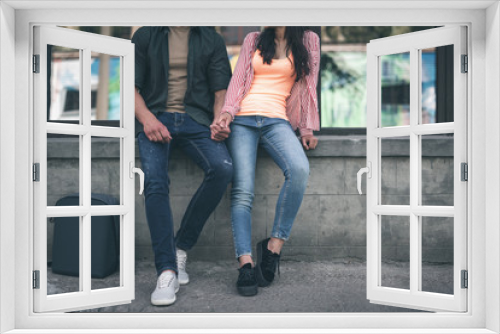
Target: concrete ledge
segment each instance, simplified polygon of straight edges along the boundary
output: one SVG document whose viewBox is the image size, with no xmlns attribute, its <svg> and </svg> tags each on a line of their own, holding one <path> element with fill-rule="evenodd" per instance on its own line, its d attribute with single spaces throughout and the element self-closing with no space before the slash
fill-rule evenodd
<svg viewBox="0 0 500 334">
<path fill-rule="evenodd" d="M 310 261 L 331 261 L 335 259 L 366 259 L 366 196 L 357 194 L 356 175 L 358 170 L 366 165 L 366 136 L 319 136 L 320 144 L 316 150 L 308 152 L 310 168 L 310 175 L 304 198 L 283 255 L 284 259 Z M 422 200 L 424 205 L 453 206 L 453 138 L 446 136 L 427 136 L 423 139 L 422 178 Z M 275 217 L 275 208 L 284 179 L 283 173 L 265 151 L 261 149 L 257 163 L 255 182 L 255 196 L 252 214 L 252 245 L 270 235 Z M 79 142 L 77 136 L 67 137 L 48 139 L 47 180 L 47 204 L 52 205 L 68 194 L 79 191 Z M 408 205 L 410 192 L 409 177 L 409 139 L 392 138 L 382 140 L 381 185 L 382 205 Z M 234 260 L 234 253 L 231 220 L 230 186 L 215 211 L 209 218 L 195 248 L 189 253 L 192 260 L 209 261 L 214 258 Z M 174 150 L 169 166 L 170 183 L 170 201 L 174 222 L 174 230 L 178 229 L 186 208 L 203 180 L 203 171 L 180 150 Z M 108 138 L 94 138 L 92 142 L 91 191 L 120 198 L 120 170 L 119 165 L 120 139 Z M 435 263 L 451 263 L 453 259 L 453 221 L 441 218 L 430 218 L 425 221 L 423 261 Z M 408 262 L 409 254 L 409 236 L 408 221 L 386 217 L 382 232 L 384 260 Z M 143 196 L 135 196 L 136 258 L 149 260 L 153 258 Z M 48 225 L 48 245 L 52 244 L 52 224 Z M 136 145 L 136 166 L 142 166 Z M 362 190 L 366 194 L 366 178 L 362 179 Z"/>
</svg>

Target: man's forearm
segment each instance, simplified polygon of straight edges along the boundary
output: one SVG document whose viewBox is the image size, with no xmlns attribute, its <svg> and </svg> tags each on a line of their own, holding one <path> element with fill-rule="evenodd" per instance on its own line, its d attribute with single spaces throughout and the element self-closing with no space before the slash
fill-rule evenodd
<svg viewBox="0 0 500 334">
<path fill-rule="evenodd" d="M 135 115 L 139 122 L 144 125 L 147 120 L 154 116 L 149 110 L 147 107 L 145 102 L 142 96 L 138 91 L 139 90 L 135 89 Z"/>
<path fill-rule="evenodd" d="M 220 90 L 216 92 L 215 91 L 214 108 L 214 121 L 217 121 L 220 115 L 222 108 L 224 104 L 226 94 L 226 90 Z"/>
</svg>

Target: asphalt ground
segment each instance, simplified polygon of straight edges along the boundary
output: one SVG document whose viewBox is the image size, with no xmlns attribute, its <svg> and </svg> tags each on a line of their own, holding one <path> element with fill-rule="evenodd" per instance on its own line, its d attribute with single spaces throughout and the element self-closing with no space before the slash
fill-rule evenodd
<svg viewBox="0 0 500 334">
<path fill-rule="evenodd" d="M 150 304 L 150 295 L 156 285 L 156 274 L 152 261 L 136 262 L 135 288 L 135 299 L 129 304 L 91 309 L 83 312 L 140 313 L 210 313 L 313 312 L 420 312 L 416 310 L 373 304 L 366 297 L 366 263 L 349 260 L 327 262 L 281 261 L 280 274 L 269 288 L 260 288 L 257 296 L 243 297 L 238 294 L 235 286 L 238 274 L 236 261 L 204 262 L 190 262 L 188 259 L 187 270 L 190 276 L 189 284 L 182 286 L 177 294 L 177 300 L 173 305 L 158 307 Z M 453 293 L 453 266 L 449 264 L 431 265 L 424 265 L 423 276 L 423 287 L 426 291 L 446 293 Z M 395 262 L 382 264 L 382 286 L 401 288 L 409 287 L 409 265 Z M 53 274 L 49 268 L 48 281 L 49 294 L 78 290 L 78 278 Z M 119 286 L 119 274 L 115 273 L 103 279 L 92 279 L 92 289 Z"/>
</svg>

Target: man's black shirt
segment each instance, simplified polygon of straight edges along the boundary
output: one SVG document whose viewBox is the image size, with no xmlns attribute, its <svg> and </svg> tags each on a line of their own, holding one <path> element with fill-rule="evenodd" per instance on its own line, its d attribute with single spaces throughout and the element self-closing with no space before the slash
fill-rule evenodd
<svg viewBox="0 0 500 334">
<path fill-rule="evenodd" d="M 231 70 L 224 41 L 222 37 L 211 27 L 192 27 L 190 32 L 188 45 L 187 88 L 184 99 L 185 112 L 189 114 L 198 123 L 209 126 L 213 119 L 214 92 L 227 89 L 231 76 Z M 156 115 L 160 112 L 165 112 L 168 92 L 169 53 L 168 40 L 169 27 L 141 27 L 134 34 L 132 41 L 135 45 L 135 84 L 150 111 Z M 136 133 L 143 131 L 142 125 L 136 120 Z"/>
</svg>

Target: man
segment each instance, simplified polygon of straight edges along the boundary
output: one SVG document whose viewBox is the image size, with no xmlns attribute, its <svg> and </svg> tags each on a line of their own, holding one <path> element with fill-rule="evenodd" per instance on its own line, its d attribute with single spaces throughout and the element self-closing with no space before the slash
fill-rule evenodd
<svg viewBox="0 0 500 334">
<path fill-rule="evenodd" d="M 188 251 L 195 245 L 205 223 L 220 201 L 232 177 L 232 162 L 223 140 L 229 136 L 229 129 L 222 129 L 212 121 L 219 116 L 231 76 L 231 70 L 224 41 L 211 27 L 142 27 L 134 34 L 132 41 L 135 45 L 135 104 L 136 126 L 142 168 L 145 174 L 145 199 L 146 213 L 152 241 L 158 278 L 156 288 L 151 296 L 151 304 L 156 305 L 169 305 L 175 302 L 179 284 L 188 284 L 189 277 L 185 270 Z M 179 146 L 204 172 L 204 180 L 192 198 L 182 219 L 180 228 L 174 236 L 172 212 L 169 201 L 169 187 L 168 164 L 173 145 Z"/>
</svg>

